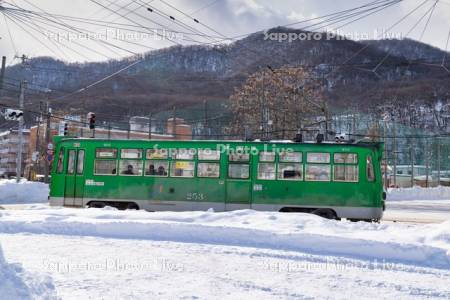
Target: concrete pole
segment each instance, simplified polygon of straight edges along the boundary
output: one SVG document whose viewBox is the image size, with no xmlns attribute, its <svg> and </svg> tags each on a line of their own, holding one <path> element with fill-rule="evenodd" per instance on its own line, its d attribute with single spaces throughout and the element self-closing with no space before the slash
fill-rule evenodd
<svg viewBox="0 0 450 300">
<path fill-rule="evenodd" d="M 437 182 L 438 186 L 440 185 L 441 169 L 441 161 L 440 163 L 441 157 L 441 151 L 440 138 L 437 138 L 437 171 Z"/>
<path fill-rule="evenodd" d="M 50 134 L 51 118 L 51 114 L 49 106 L 49 102 L 47 100 L 46 107 L 46 112 L 47 117 L 46 122 L 46 135 L 45 133 L 46 148 L 48 151 L 48 145 L 50 142 Z M 45 176 L 44 179 L 45 183 L 49 183 L 49 176 L 48 178 L 49 170 L 49 162 L 47 158 L 47 151 L 45 155 L 46 156 L 45 160 L 44 169 L 45 174 L 43 175 Z"/>
<path fill-rule="evenodd" d="M 24 125 L 23 116 L 19 119 L 18 138 L 18 149 L 16 163 L 16 182 L 20 182 L 22 172 L 23 154 L 23 127 Z M 20 86 L 19 107 L 20 110 L 23 111 L 24 105 L 24 98 L 25 90 L 27 82 L 23 79 Z"/>
</svg>

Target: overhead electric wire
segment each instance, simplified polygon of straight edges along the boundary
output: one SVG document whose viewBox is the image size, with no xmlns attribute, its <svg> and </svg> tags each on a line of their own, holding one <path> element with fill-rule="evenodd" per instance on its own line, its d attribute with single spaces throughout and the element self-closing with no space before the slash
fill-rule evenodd
<svg viewBox="0 0 450 300">
<path fill-rule="evenodd" d="M 103 40 L 99 40 L 95 39 L 92 41 L 95 42 L 103 47 L 108 50 L 117 55 L 121 54 L 107 47 L 106 46 L 106 45 L 134 55 L 136 55 L 136 53 L 127 49 L 118 46 Z M 97 33 L 84 29 L 85 30 L 80 30 L 62 21 L 55 17 L 53 17 L 54 20 L 44 17 L 46 19 L 50 21 L 52 21 L 59 24 L 76 32 L 81 33 L 87 32 L 87 33 L 96 35 L 95 34 Z M 41 8 L 31 3 L 27 0 L 22 0 L 28 3 L 37 9 L 42 12 L 46 12 L 45 11 L 41 9 Z"/>
<path fill-rule="evenodd" d="M 436 4 L 435 4 L 427 10 L 419 19 L 409 30 L 406 34 L 405 37 L 408 37 L 411 32 L 418 26 L 423 19 L 424 18 L 432 11 Z M 387 52 L 387 53 L 383 58 L 372 71 L 372 72 L 376 73 L 376 72 L 378 69 L 391 54 L 392 50 L 392 48 L 390 48 Z"/>
</svg>

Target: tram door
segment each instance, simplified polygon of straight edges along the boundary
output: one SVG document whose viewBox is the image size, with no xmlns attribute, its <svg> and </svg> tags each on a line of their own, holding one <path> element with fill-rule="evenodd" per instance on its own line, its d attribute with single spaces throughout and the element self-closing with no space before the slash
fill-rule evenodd
<svg viewBox="0 0 450 300">
<path fill-rule="evenodd" d="M 252 182 L 251 178 L 252 174 L 250 165 L 250 161 L 241 162 L 229 162 L 228 167 L 228 171 L 226 183 L 226 197 L 225 210 L 247 209 L 251 207 L 252 187 Z"/>
<path fill-rule="evenodd" d="M 70 147 L 67 151 L 67 155 L 68 159 L 65 180 L 65 185 L 64 206 L 82 206 L 83 202 L 84 186 L 84 165 L 85 149 L 70 149 Z"/>
</svg>

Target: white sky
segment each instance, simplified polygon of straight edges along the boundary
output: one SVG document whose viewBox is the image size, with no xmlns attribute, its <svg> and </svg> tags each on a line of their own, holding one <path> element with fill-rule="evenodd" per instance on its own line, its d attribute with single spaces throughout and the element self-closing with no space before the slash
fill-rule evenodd
<svg viewBox="0 0 450 300">
<path fill-rule="evenodd" d="M 164 1 L 184 12 L 191 13 L 201 22 L 225 36 L 230 37 L 261 30 L 339 11 L 368 3 L 371 0 L 281 0 L 277 1 L 263 0 L 185 0 L 139 0 L 125 8 L 119 8 L 134 1 L 131 0 L 94 0 L 111 8 L 123 15 L 139 6 L 136 2 L 143 1 L 160 11 L 167 13 L 202 32 L 217 36 L 218 34 L 205 27 L 200 26 L 164 3 Z M 71 25 L 103 35 L 108 31 L 109 37 L 107 42 L 128 50 L 129 52 L 120 49 L 108 50 L 109 46 L 96 41 L 89 41 L 71 34 L 72 42 L 61 41 L 66 47 L 44 37 L 38 30 L 48 36 L 53 31 L 63 37 L 68 37 L 67 31 L 46 25 L 29 18 L 17 20 L 17 15 L 5 22 L 5 17 L 0 14 L 0 55 L 6 55 L 9 61 L 17 54 L 31 57 L 40 56 L 54 56 L 67 61 L 96 61 L 127 56 L 133 53 L 142 53 L 150 50 L 135 43 L 158 49 L 175 44 L 149 36 L 127 37 L 128 42 L 119 42 L 114 39 L 115 29 L 79 23 L 70 23 Z M 45 11 L 54 14 L 131 24 L 135 22 L 143 26 L 162 28 L 151 21 L 153 21 L 179 31 L 190 31 L 192 28 L 183 28 L 164 17 L 158 16 L 155 12 L 151 13 L 142 7 L 136 11 L 143 17 L 130 13 L 124 19 L 89 0 L 26 0 L 6 0 L 2 2 L 15 3 L 22 8 L 38 11 L 28 3 L 34 4 Z M 396 37 L 404 37 L 409 30 L 434 4 L 436 0 L 404 0 L 404 1 L 378 13 L 341 28 L 339 33 L 352 35 L 355 39 L 366 38 L 375 39 L 380 37 L 379 33 L 393 24 L 421 3 L 427 1 L 418 10 L 393 29 L 391 33 Z M 445 50 L 450 28 L 450 0 L 440 0 L 436 6 L 422 41 Z M 408 37 L 419 40 L 428 17 L 427 14 Z M 29 36 L 19 25 L 25 28 L 37 38 L 35 39 Z M 194 39 L 209 42 L 206 38 L 190 37 Z M 9 36 L 7 27 L 11 29 L 12 41 Z M 211 3 L 211 5 L 197 12 L 197 10 Z M 300 24 L 293 28 L 299 28 L 306 24 Z M 149 32 L 145 29 L 141 29 L 144 34 Z M 182 35 L 185 39 L 190 36 Z M 186 40 L 179 43 L 186 44 Z"/>
</svg>

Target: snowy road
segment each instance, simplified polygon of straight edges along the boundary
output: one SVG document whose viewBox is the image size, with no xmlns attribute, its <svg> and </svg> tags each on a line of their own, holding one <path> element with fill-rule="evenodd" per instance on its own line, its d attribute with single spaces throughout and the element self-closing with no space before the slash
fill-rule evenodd
<svg viewBox="0 0 450 300">
<path fill-rule="evenodd" d="M 409 201 L 397 201 L 387 202 L 386 209 L 383 217 L 383 221 L 396 221 L 400 222 L 423 223 L 438 223 L 450 220 L 450 200 L 413 200 Z"/>
<path fill-rule="evenodd" d="M 376 224 L 331 221 L 305 214 L 288 214 L 252 211 L 248 210 L 223 213 L 205 212 L 174 213 L 170 212 L 151 213 L 140 211 L 119 211 L 112 209 L 86 209 L 50 208 L 45 204 L 20 206 L 0 212 L 0 241 L 7 263 L 20 263 L 23 268 L 35 276 L 52 278 L 57 295 L 63 299 L 242 299 L 246 298 L 269 299 L 310 299 L 314 298 L 347 299 L 354 298 L 369 299 L 380 298 L 419 299 L 427 298 L 450 299 L 450 222 L 439 224 Z"/>
<path fill-rule="evenodd" d="M 38 274 L 49 274 L 53 279 L 59 296 L 65 299 L 310 299 L 314 298 L 331 299 L 375 299 L 384 298 L 407 299 L 421 299 L 429 297 L 439 299 L 450 299 L 450 271 L 446 270 L 403 265 L 380 265 L 376 267 L 368 261 L 308 254 L 291 251 L 205 244 L 84 237 L 58 235 L 0 234 L 6 258 L 12 262 L 21 262 L 25 268 Z"/>
<path fill-rule="evenodd" d="M 118 211 L 112 208 L 90 209 L 50 208 L 46 202 L 48 189 L 45 185 L 24 182 L 19 185 L 6 181 L 0 183 L 0 204 L 6 209 L 0 210 L 0 299 L 150 299 L 377 299 L 382 298 L 409 299 L 450 299 L 450 192 L 449 188 L 400 190 L 390 192 L 384 219 L 380 224 L 360 222 L 332 221 L 306 214 L 291 214 L 245 210 L 224 213 L 204 212 L 172 212 Z"/>
</svg>

